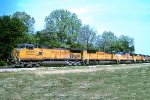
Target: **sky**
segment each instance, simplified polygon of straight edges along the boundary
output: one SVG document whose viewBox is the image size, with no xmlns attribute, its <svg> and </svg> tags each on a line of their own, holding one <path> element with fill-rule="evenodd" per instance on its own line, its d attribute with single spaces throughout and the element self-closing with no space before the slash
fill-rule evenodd
<svg viewBox="0 0 150 100">
<path fill-rule="evenodd" d="M 7 15 L 11 15 L 17 11 L 24 11 L 35 19 L 36 23 L 35 24 L 35 31 L 39 31 L 43 29 L 44 27 L 44 21 L 45 17 L 49 15 L 53 10 L 60 9 L 65 9 L 77 14 L 79 19 L 81 19 L 83 24 L 88 24 L 98 32 L 98 34 L 102 34 L 105 31 L 110 31 L 114 32 L 116 36 L 125 35 L 134 38 L 135 46 L 135 53 L 140 54 L 150 55 L 150 4 L 150 0 L 0 0 L 0 16 Z"/>
</svg>

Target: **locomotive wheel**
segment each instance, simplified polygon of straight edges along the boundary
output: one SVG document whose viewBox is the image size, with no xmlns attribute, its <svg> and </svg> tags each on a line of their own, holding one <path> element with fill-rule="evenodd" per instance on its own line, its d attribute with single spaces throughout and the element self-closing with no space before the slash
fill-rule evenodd
<svg viewBox="0 0 150 100">
<path fill-rule="evenodd" d="M 71 66 L 74 64 L 70 61 L 69 63 L 68 61 L 68 65 Z"/>
</svg>

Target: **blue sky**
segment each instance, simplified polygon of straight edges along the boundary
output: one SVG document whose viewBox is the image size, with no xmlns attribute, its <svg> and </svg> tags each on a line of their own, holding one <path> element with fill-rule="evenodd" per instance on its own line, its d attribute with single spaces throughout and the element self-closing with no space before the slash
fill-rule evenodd
<svg viewBox="0 0 150 100">
<path fill-rule="evenodd" d="M 117 36 L 123 35 L 127 35 L 134 38 L 135 42 L 135 49 L 136 53 L 145 54 L 146 54 L 150 55 L 150 43 L 149 45 L 150 39 L 150 0 L 0 0 L 0 16 L 5 15 L 10 15 L 17 11 L 24 11 L 36 19 L 35 28 L 35 30 L 40 30 L 44 28 L 44 20 L 45 16 L 48 16 L 53 10 L 58 9 L 65 9 L 77 14 L 79 19 L 81 19 L 83 24 L 88 24 L 94 28 L 95 28 L 100 35 L 104 31 L 110 31 L 114 32 Z"/>
</svg>

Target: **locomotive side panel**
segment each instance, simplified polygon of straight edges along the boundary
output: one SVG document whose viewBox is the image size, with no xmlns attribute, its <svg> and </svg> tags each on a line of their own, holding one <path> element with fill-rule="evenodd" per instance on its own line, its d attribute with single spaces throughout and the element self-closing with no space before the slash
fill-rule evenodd
<svg viewBox="0 0 150 100">
<path fill-rule="evenodd" d="M 70 59 L 74 60 L 72 59 L 77 60 L 81 60 L 82 58 L 82 57 L 81 53 L 70 53 Z"/>
<path fill-rule="evenodd" d="M 64 59 L 69 59 L 70 58 L 70 54 L 69 50 L 57 49 L 43 49 L 43 58 L 49 60 L 53 60 L 57 59 L 55 60 Z"/>
<path fill-rule="evenodd" d="M 104 59 L 107 60 L 112 60 L 112 54 L 108 53 L 104 53 Z"/>
<path fill-rule="evenodd" d="M 102 52 L 97 52 L 97 59 L 100 60 L 115 60 L 113 58 L 113 54 Z"/>
<path fill-rule="evenodd" d="M 97 54 L 95 53 L 88 53 L 87 56 L 89 59 L 90 60 L 97 60 Z"/>
</svg>

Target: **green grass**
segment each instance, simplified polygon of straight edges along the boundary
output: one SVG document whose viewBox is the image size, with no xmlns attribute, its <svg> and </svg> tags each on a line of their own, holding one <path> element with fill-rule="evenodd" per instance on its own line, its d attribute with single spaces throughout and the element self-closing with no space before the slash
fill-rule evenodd
<svg viewBox="0 0 150 100">
<path fill-rule="evenodd" d="M 39 75 L 20 72 L 11 72 L 0 73 L 0 100 L 32 100 L 52 100 L 50 99 L 58 100 L 62 99 L 64 100 L 68 99 L 75 100 L 87 100 L 91 99 L 110 100 L 149 100 L 150 96 L 150 68 L 148 67 L 144 67 L 146 68 L 132 69 L 121 70 L 109 71 L 100 71 L 89 73 L 66 74 L 48 75 Z"/>
</svg>

